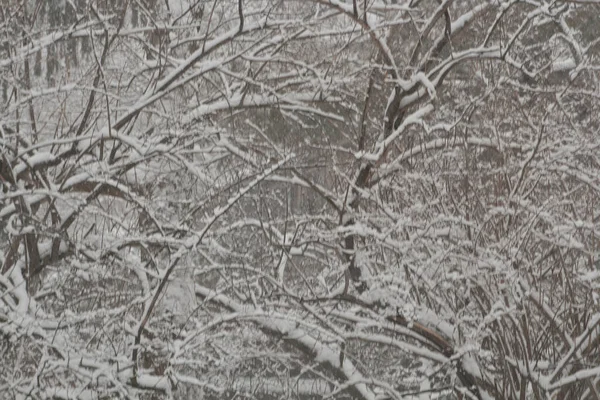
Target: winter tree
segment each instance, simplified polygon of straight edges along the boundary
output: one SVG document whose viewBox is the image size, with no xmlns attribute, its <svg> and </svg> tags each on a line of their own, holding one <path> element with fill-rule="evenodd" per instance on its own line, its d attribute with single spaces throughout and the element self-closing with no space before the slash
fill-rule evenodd
<svg viewBox="0 0 600 400">
<path fill-rule="evenodd" d="M 531 0 L 0 0 L 0 352 L 0 399 L 281 399 L 600 399 L 600 118 L 600 32 L 598 0 L 543 1 Z"/>
</svg>

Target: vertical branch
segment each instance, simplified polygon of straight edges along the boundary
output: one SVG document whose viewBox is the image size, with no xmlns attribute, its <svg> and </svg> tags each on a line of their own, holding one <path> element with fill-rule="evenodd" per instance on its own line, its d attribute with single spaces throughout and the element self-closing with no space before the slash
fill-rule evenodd
<svg viewBox="0 0 600 400">
<path fill-rule="evenodd" d="M 244 20 L 242 0 L 238 0 L 238 11 L 240 23 L 239 26 L 238 33 L 240 33 L 243 31 L 244 25 Z"/>
</svg>

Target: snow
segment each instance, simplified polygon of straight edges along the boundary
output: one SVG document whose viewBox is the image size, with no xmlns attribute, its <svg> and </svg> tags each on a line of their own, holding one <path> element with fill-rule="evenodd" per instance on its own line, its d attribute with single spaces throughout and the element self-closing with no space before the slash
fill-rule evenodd
<svg viewBox="0 0 600 400">
<path fill-rule="evenodd" d="M 55 161 L 56 157 L 52 153 L 46 152 L 38 152 L 31 156 L 23 156 L 25 161 L 16 165 L 13 169 L 13 173 L 16 177 L 29 168 L 34 169 L 38 166 L 51 163 Z"/>
<path fill-rule="evenodd" d="M 560 59 L 553 62 L 552 65 L 552 71 L 556 72 L 569 71 L 575 69 L 577 66 L 576 61 L 572 58 L 563 58 L 565 59 Z"/>
<path fill-rule="evenodd" d="M 288 321 L 284 318 L 278 318 L 275 314 L 269 317 L 253 318 L 256 322 L 271 331 L 275 332 L 300 344 L 306 349 L 310 350 L 315 361 L 326 363 L 335 368 L 344 375 L 349 384 L 353 385 L 365 400 L 375 400 L 375 394 L 369 389 L 365 383 L 366 379 L 354 364 L 345 356 L 341 365 L 340 362 L 340 355 L 341 349 L 339 345 L 330 344 L 326 344 L 313 337 L 307 332 L 300 328 L 298 328 L 296 323 Z M 250 306 L 244 306 L 235 302 L 204 287 L 196 285 L 196 293 L 205 298 L 220 302 L 229 308 L 237 312 L 252 312 L 256 309 Z"/>
<path fill-rule="evenodd" d="M 426 74 L 422 73 L 424 72 L 419 71 L 414 75 L 413 79 L 417 82 L 421 83 L 426 88 L 429 95 L 433 101 L 436 97 L 436 90 L 434 85 L 429 79 Z"/>
<path fill-rule="evenodd" d="M 194 1 L 167 0 L 171 15 L 158 9 L 148 27 L 130 28 L 128 14 L 121 27 L 100 9 L 80 15 L 80 23 L 50 28 L 42 15 L 22 39 L 13 35 L 11 21 L 0 27 L 9 49 L 0 56 L 0 80 L 6 87 L 1 123 L 0 154 L 0 349 L 8 343 L 8 374 L 0 366 L 0 394 L 49 398 L 139 397 L 146 389 L 171 398 L 176 385 L 197 398 L 206 390 L 224 395 L 228 388 L 252 393 L 260 387 L 281 397 L 300 392 L 335 398 L 342 390 L 359 399 L 430 398 L 455 391 L 464 390 L 453 366 L 478 381 L 482 399 L 512 395 L 487 393 L 484 388 L 518 388 L 522 382 L 534 381 L 547 398 L 566 386 L 586 384 L 600 377 L 593 346 L 598 342 L 598 218 L 595 201 L 599 196 L 598 138 L 589 130 L 596 124 L 588 103 L 597 98 L 595 42 L 571 11 L 586 15 L 588 4 L 534 5 L 521 10 L 514 1 L 451 5 L 452 40 L 446 44 L 444 10 L 450 3 L 364 1 L 370 12 L 354 16 L 352 1 L 322 0 L 309 6 L 302 2 L 241 2 L 246 20 L 240 33 L 238 13 L 217 2 L 204 4 L 204 17 L 178 18 Z M 40 55 L 43 68 L 51 50 L 67 56 L 63 44 L 91 38 L 94 50 L 76 66 L 62 60 L 52 82 L 38 72 L 26 79 L 23 66 Z M 391 132 L 382 132 L 385 99 L 399 101 L 404 120 Z M 357 151 L 367 80 L 376 70 L 374 88 L 377 99 L 369 105 L 364 145 Z M 361 293 L 346 282 L 350 236 L 354 240 L 351 253 L 369 288 Z M 543 347 L 501 356 L 485 343 L 506 340 L 509 353 L 528 339 L 552 348 L 552 360 Z M 156 46 L 161 56 L 147 61 L 143 47 L 158 28 L 172 41 Z M 554 36 L 543 40 L 523 32 L 552 21 Z M 79 129 L 88 95 L 96 94 L 89 120 Z M 45 264 L 42 272 L 30 278 L 35 248 Z M 536 88 L 515 81 L 520 73 L 538 77 Z M 493 163 L 478 156 L 484 150 L 502 154 L 502 162 Z M 511 329 L 526 309 L 527 331 Z M 513 370 L 510 385 L 499 371 L 500 361 Z M 396 389 L 406 374 L 411 395 Z M 412 65 L 402 60 L 420 43 Z M 279 109 L 282 120 L 271 118 L 263 109 Z M 357 186 L 357 177 L 368 168 L 372 174 Z M 107 60 L 98 61 L 108 35 Z M 251 372 L 251 359 L 266 368 Z M 277 379 L 297 368 L 291 381 Z M 423 362 L 410 371 L 403 361 Z M 389 355 L 394 368 L 379 366 Z M 290 193 L 302 193 L 291 206 Z M 455 67 L 465 76 L 455 80 Z"/>
<path fill-rule="evenodd" d="M 316 102 L 320 101 L 337 102 L 341 100 L 339 97 L 328 95 L 319 91 L 320 92 L 300 93 L 296 93 L 289 95 L 274 95 L 269 93 L 257 94 L 236 94 L 222 100 L 214 101 L 208 104 L 197 106 L 183 117 L 183 123 L 188 123 L 203 116 L 208 115 L 231 108 L 248 107 L 263 107 L 269 105 L 277 105 L 286 110 L 296 110 L 307 111 L 312 109 L 299 105 L 305 102 Z M 333 119 L 340 120 L 344 120 L 340 116 L 333 114 L 325 114 Z"/>
</svg>

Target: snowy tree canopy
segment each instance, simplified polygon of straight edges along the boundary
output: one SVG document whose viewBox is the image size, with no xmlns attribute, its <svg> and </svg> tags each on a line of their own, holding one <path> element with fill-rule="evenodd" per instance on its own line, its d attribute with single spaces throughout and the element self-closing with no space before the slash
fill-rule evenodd
<svg viewBox="0 0 600 400">
<path fill-rule="evenodd" d="M 600 2 L 596 0 L 543 1 L 523 0 L 0 0 L 0 399 L 556 399 L 600 399 Z"/>
</svg>

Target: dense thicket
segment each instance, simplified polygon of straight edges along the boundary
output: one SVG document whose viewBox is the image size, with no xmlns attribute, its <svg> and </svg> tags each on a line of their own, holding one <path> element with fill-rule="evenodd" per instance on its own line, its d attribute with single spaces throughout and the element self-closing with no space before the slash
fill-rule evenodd
<svg viewBox="0 0 600 400">
<path fill-rule="evenodd" d="M 35 399 L 199 398 L 512 399 L 600 399 L 600 102 L 600 5 L 597 1 L 349 0 L 0 0 L 0 398 Z"/>
</svg>

